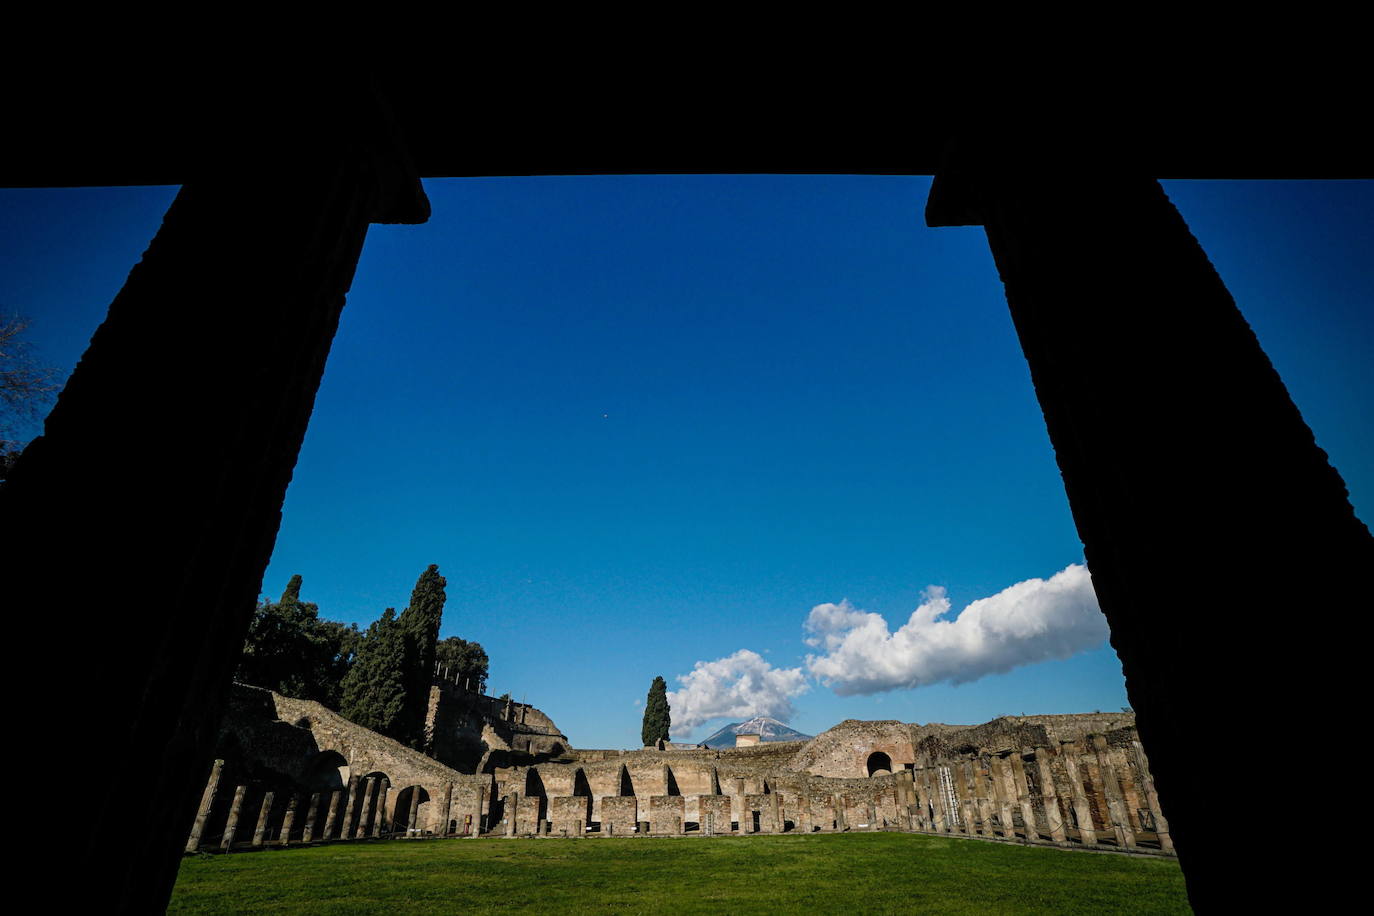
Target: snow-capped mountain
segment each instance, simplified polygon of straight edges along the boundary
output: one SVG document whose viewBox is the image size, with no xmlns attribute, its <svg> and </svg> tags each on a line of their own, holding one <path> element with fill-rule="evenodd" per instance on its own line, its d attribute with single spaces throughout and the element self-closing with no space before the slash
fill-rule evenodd
<svg viewBox="0 0 1374 916">
<path fill-rule="evenodd" d="M 770 717 L 758 716 L 743 722 L 726 725 L 706 739 L 702 743 L 709 747 L 716 748 L 735 747 L 737 734 L 759 734 L 761 742 L 808 740 L 813 737 L 794 730 L 781 721 Z"/>
</svg>

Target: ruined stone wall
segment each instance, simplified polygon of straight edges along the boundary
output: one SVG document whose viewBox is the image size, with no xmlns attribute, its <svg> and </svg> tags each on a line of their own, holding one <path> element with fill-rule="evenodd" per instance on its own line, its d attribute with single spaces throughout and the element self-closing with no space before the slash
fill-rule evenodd
<svg viewBox="0 0 1374 916">
<path fill-rule="evenodd" d="M 471 835 L 485 831 L 510 835 L 597 836 L 763 833 L 896 829 L 1058 845 L 1172 852 L 1171 840 L 1130 713 L 1003 718 L 976 726 L 848 720 L 808 742 L 770 743 L 734 749 L 674 748 L 586 752 L 564 761 L 492 767 L 483 775 L 458 773 L 434 760 L 349 722 L 319 705 L 245 687 L 237 692 L 221 743 L 236 749 L 237 759 L 212 773 L 202 833 L 234 843 L 303 842 L 397 835 Z"/>
</svg>

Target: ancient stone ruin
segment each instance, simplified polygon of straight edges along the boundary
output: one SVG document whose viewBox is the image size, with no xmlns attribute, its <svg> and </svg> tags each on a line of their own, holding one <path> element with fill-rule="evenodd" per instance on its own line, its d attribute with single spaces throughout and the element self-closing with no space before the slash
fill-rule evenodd
<svg viewBox="0 0 1374 916">
<path fill-rule="evenodd" d="M 431 694 L 428 755 L 353 724 L 321 705 L 238 684 L 219 739 L 219 751 L 185 847 L 191 852 L 386 838 L 703 836 L 888 830 L 955 835 L 1013 842 L 1173 855 L 1173 846 L 1131 713 L 1003 717 L 978 726 L 847 720 L 808 741 L 775 742 L 720 749 L 676 746 L 623 750 L 575 750 L 549 717 L 533 707 L 436 683 Z"/>
</svg>

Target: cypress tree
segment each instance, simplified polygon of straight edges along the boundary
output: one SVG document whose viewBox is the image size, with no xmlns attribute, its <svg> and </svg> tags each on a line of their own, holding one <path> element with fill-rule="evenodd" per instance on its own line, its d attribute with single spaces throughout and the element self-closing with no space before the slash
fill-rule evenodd
<svg viewBox="0 0 1374 916">
<path fill-rule="evenodd" d="M 387 608 L 381 618 L 373 623 L 364 634 L 355 660 L 344 680 L 340 713 L 352 722 L 402 741 L 407 692 L 404 676 L 406 671 L 407 639 L 393 608 Z"/>
<path fill-rule="evenodd" d="M 642 738 L 645 746 L 654 745 L 658 740 L 668 741 L 671 723 L 670 710 L 666 694 L 666 683 L 661 676 L 656 676 L 651 684 L 646 701 L 642 727 Z"/>
<path fill-rule="evenodd" d="M 396 620 L 405 637 L 406 655 L 404 664 L 405 704 L 398 739 L 418 749 L 425 744 L 424 726 L 436 660 L 436 645 L 446 597 L 446 579 L 439 573 L 437 565 L 431 564 L 420 576 L 411 595 L 410 604 Z"/>
</svg>

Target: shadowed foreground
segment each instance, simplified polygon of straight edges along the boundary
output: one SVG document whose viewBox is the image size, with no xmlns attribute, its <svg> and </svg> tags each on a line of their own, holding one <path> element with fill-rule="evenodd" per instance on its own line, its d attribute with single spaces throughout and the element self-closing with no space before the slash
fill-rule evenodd
<svg viewBox="0 0 1374 916">
<path fill-rule="evenodd" d="M 739 911 L 886 912 L 920 910 L 948 913 L 1189 913 L 1182 875 L 1176 861 L 1017 846 L 907 834 L 859 834 L 699 839 L 496 840 L 375 843 L 190 858 L 182 862 L 169 913 L 448 913 L 472 910 L 600 910 L 700 912 Z"/>
</svg>

